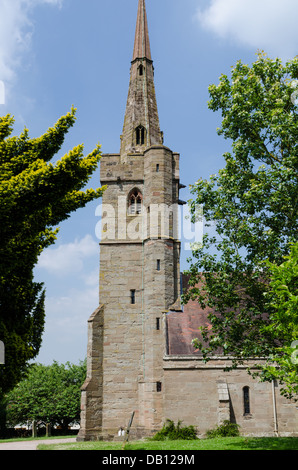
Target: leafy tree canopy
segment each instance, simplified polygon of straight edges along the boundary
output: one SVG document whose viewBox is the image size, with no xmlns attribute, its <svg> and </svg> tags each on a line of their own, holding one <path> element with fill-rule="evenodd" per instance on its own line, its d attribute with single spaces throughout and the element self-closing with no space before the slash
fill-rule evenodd
<svg viewBox="0 0 298 470">
<path fill-rule="evenodd" d="M 210 85 L 209 90 L 211 98 L 209 106 L 212 111 L 221 111 L 223 123 L 217 133 L 232 141 L 231 152 L 224 154 L 225 167 L 207 181 L 200 179 L 192 188 L 192 210 L 194 214 L 198 206 L 203 205 L 207 229 L 202 246 L 194 249 L 189 269 L 190 287 L 183 300 L 197 299 L 203 307 L 210 306 L 214 310 L 209 318 L 213 330 L 202 329 L 205 343 L 194 342 L 196 347 L 200 347 L 206 361 L 213 354 L 219 351 L 234 358 L 233 367 L 249 358 L 266 357 L 275 353 L 278 345 L 287 343 L 288 339 L 285 329 L 280 329 L 277 336 L 270 327 L 273 321 L 271 315 L 275 307 L 269 304 L 265 294 L 270 291 L 271 272 L 266 260 L 279 266 L 289 251 L 289 242 L 297 240 L 298 164 L 298 128 L 296 100 L 297 96 L 298 57 L 284 64 L 279 59 L 273 60 L 260 52 L 256 61 L 250 66 L 239 61 L 232 69 L 230 78 L 222 74 L 218 85 Z"/>
<path fill-rule="evenodd" d="M 103 188 L 82 190 L 97 167 L 101 154 L 99 145 L 87 156 L 83 156 L 83 144 L 75 147 L 54 164 L 50 162 L 63 144 L 66 134 L 75 122 L 75 108 L 65 116 L 61 117 L 55 125 L 39 138 L 30 139 L 28 128 L 19 137 L 11 137 L 14 120 L 10 115 L 0 118 L 0 338 L 5 344 L 6 364 L 0 368 L 0 388 L 3 392 L 9 390 L 19 381 L 26 369 L 28 361 L 36 357 L 40 348 L 45 316 L 44 305 L 45 294 L 43 284 L 34 282 L 33 271 L 42 250 L 55 242 L 58 230 L 57 225 L 68 218 L 72 212 L 84 206 L 90 201 L 101 196 Z"/>
<path fill-rule="evenodd" d="M 278 342 L 280 337 L 284 338 L 284 345 L 277 348 L 265 364 L 260 367 L 261 372 L 261 377 L 266 380 L 276 379 L 282 384 L 281 388 L 282 394 L 289 398 L 293 398 L 297 399 L 298 395 L 298 242 L 291 244 L 290 254 L 284 257 L 283 263 L 279 266 L 272 263 L 267 263 L 271 274 L 270 289 L 266 296 L 271 312 L 270 319 L 271 323 L 263 326 L 263 330 L 266 335 L 268 331 Z"/>
<path fill-rule="evenodd" d="M 86 361 L 78 363 L 80 365 L 75 365 L 68 362 L 64 365 L 55 361 L 52 365 L 48 366 L 40 364 L 34 364 L 30 369 L 27 378 L 23 379 L 6 397 L 7 415 L 7 421 L 8 425 L 13 426 L 20 424 L 26 424 L 35 420 L 53 425 L 58 425 L 67 430 L 69 423 L 78 423 L 80 419 L 80 402 L 81 394 L 80 389 L 86 377 Z"/>
</svg>

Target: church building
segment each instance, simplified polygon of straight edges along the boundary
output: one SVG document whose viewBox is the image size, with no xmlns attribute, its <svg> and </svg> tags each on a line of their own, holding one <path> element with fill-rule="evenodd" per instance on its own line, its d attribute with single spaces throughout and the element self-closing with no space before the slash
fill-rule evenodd
<svg viewBox="0 0 298 470">
<path fill-rule="evenodd" d="M 154 70 L 150 46 L 145 0 L 139 0 L 135 38 L 130 74 L 129 90 L 119 153 L 103 155 L 100 164 L 100 181 L 106 188 L 102 200 L 102 232 L 100 244 L 99 306 L 88 320 L 87 377 L 82 389 L 81 412 L 81 427 L 77 440 L 111 440 L 117 438 L 119 431 L 126 428 L 133 411 L 134 417 L 131 433 L 134 437 L 150 436 L 160 429 L 166 420 L 183 421 L 183 425 L 195 425 L 200 435 L 227 419 L 238 424 L 243 435 L 293 435 L 298 432 L 298 411 L 295 403 L 283 398 L 276 383 L 259 383 L 247 374 L 245 367 L 229 372 L 223 372 L 230 358 L 219 356 L 205 364 L 199 351 L 192 349 L 191 340 L 198 336 L 198 327 L 206 323 L 208 310 L 201 310 L 197 302 L 191 302 L 182 309 L 180 301 L 183 278 L 180 273 L 180 242 L 178 238 L 178 219 L 179 205 L 183 204 L 178 193 L 182 186 L 179 177 L 180 155 L 164 145 L 159 119 L 154 82 Z"/>
</svg>

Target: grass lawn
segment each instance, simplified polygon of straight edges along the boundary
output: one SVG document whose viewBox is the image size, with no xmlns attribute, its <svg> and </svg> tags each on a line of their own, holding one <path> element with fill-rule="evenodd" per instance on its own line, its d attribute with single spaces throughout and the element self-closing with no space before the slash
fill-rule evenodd
<svg viewBox="0 0 298 470">
<path fill-rule="evenodd" d="M 188 441 L 183 440 L 175 441 L 151 441 L 147 440 L 139 441 L 133 441 L 127 444 L 125 448 L 126 451 L 146 451 L 157 450 L 161 451 L 174 450 L 191 451 L 214 450 L 298 450 L 298 438 L 264 438 L 255 438 L 235 437 L 233 438 L 226 438 L 204 439 Z M 38 447 L 39 450 L 102 450 L 121 451 L 122 447 L 122 442 L 78 442 L 69 444 L 57 444 L 51 445 L 40 444 Z"/>
</svg>

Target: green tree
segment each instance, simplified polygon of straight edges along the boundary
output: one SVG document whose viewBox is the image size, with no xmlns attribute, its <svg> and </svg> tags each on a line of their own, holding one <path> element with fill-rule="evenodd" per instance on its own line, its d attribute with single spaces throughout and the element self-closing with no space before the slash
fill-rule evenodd
<svg viewBox="0 0 298 470">
<path fill-rule="evenodd" d="M 191 188 L 194 198 L 191 203 L 193 214 L 199 205 L 203 205 L 207 229 L 202 246 L 195 249 L 189 266 L 190 288 L 183 300 L 197 299 L 203 308 L 208 305 L 214 310 L 209 317 L 212 327 L 211 331 L 202 329 L 203 341 L 195 341 L 195 346 L 200 347 L 206 360 L 218 350 L 233 358 L 233 368 L 248 358 L 267 357 L 274 353 L 279 343 L 283 344 L 287 339 L 284 329 L 279 331 L 278 341 L 270 328 L 263 327 L 272 323 L 270 315 L 273 307 L 269 305 L 264 294 L 270 290 L 270 270 L 266 262 L 281 264 L 284 256 L 289 253 L 289 242 L 297 240 L 298 164 L 297 142 L 298 138 L 297 106 L 295 101 L 298 72 L 298 57 L 284 64 L 279 59 L 273 60 L 260 52 L 256 61 L 250 66 L 239 61 L 232 69 L 230 79 L 225 75 L 221 75 L 219 84 L 210 86 L 210 109 L 222 112 L 222 124 L 217 133 L 231 140 L 231 152 L 224 154 L 226 166 L 208 181 L 200 180 Z"/>
<path fill-rule="evenodd" d="M 87 157 L 83 156 L 83 145 L 78 145 L 54 164 L 50 162 L 63 144 L 66 134 L 75 122 L 75 108 L 65 116 L 61 117 L 55 125 L 39 138 L 30 139 L 28 128 L 18 137 L 11 137 L 14 119 L 9 115 L 0 119 L 0 338 L 5 344 L 6 364 L 0 368 L 0 391 L 6 392 L 16 385 L 26 371 L 28 362 L 36 357 L 40 348 L 44 326 L 45 311 L 44 306 L 45 292 L 42 283 L 34 282 L 33 271 L 42 250 L 55 242 L 58 231 L 57 225 L 69 217 L 72 212 L 84 206 L 90 201 L 101 196 L 103 188 L 82 190 L 97 167 L 101 154 L 99 145 Z"/>
<path fill-rule="evenodd" d="M 298 241 L 294 244 L 291 244 L 291 250 L 289 255 L 284 257 L 284 262 L 280 265 L 268 263 L 271 275 L 270 290 L 267 295 L 267 300 L 271 309 L 270 324 L 263 327 L 265 333 L 269 332 L 278 342 L 280 337 L 284 337 L 284 345 L 276 349 L 265 365 L 260 368 L 262 372 L 261 377 L 265 380 L 270 380 L 277 379 L 282 385 L 281 390 L 283 395 L 290 399 L 298 397 L 298 289 Z"/>
<path fill-rule="evenodd" d="M 81 393 L 80 389 L 86 377 L 86 361 L 78 363 L 80 365 L 75 365 L 68 362 L 64 365 L 56 362 L 49 366 L 38 364 L 34 364 L 30 369 L 27 378 L 23 379 L 6 397 L 7 413 L 7 423 L 11 426 L 18 424 L 25 424 L 34 420 L 60 426 L 67 431 L 69 423 L 78 423 L 80 419 L 80 403 Z"/>
</svg>

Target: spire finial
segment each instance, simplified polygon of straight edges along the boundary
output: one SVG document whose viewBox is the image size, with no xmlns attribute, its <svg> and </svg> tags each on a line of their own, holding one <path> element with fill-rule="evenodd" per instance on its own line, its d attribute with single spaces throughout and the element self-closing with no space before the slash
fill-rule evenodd
<svg viewBox="0 0 298 470">
<path fill-rule="evenodd" d="M 133 60 L 144 58 L 151 60 L 151 54 L 149 36 L 148 24 L 146 11 L 145 0 L 139 0 L 137 19 L 134 48 L 133 55 Z"/>
</svg>

